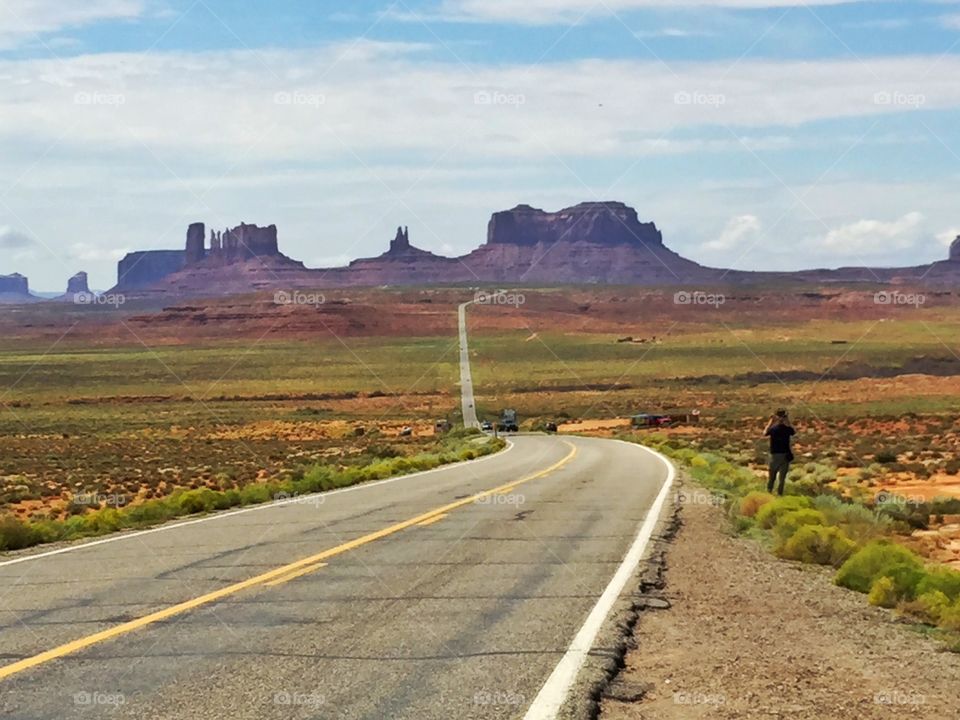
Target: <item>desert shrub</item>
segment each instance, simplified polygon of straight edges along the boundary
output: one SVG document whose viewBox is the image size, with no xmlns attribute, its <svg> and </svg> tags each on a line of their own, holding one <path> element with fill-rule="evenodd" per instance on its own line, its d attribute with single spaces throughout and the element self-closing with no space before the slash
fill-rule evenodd
<svg viewBox="0 0 960 720">
<path fill-rule="evenodd" d="M 755 519 L 758 525 L 764 528 L 769 529 L 775 525 L 780 516 L 792 511 L 810 508 L 813 504 L 809 498 L 800 496 L 788 496 L 778 498 L 762 506 L 756 514 Z"/>
<path fill-rule="evenodd" d="M 790 539 L 800 527 L 810 525 L 826 525 L 826 519 L 824 514 L 817 510 L 809 508 L 787 512 L 780 516 L 773 528 L 773 533 L 779 545 L 781 545 Z"/>
<path fill-rule="evenodd" d="M 36 534 L 32 527 L 11 516 L 0 517 L 0 550 L 17 550 L 32 546 L 37 542 Z"/>
<path fill-rule="evenodd" d="M 740 500 L 739 505 L 739 514 L 744 517 L 751 518 L 755 517 L 759 509 L 768 503 L 774 500 L 774 496 L 772 494 L 760 491 L 752 491 Z"/>
<path fill-rule="evenodd" d="M 872 585 L 868 595 L 868 601 L 871 605 L 880 607 L 891 608 L 895 607 L 899 599 L 895 588 L 895 584 L 892 578 L 884 576 L 877 579 Z"/>
<path fill-rule="evenodd" d="M 873 511 L 862 505 L 854 503 L 842 503 L 830 518 L 831 522 L 840 526 L 844 531 L 846 535 L 861 545 L 871 540 L 888 534 L 892 529 L 892 522 L 889 517 Z"/>
<path fill-rule="evenodd" d="M 943 629 L 954 632 L 960 632 L 960 601 L 950 606 L 944 608 L 941 612 L 938 626 Z"/>
<path fill-rule="evenodd" d="M 927 571 L 916 587 L 917 595 L 932 592 L 939 592 L 943 594 L 952 602 L 960 601 L 960 572 L 944 567 L 939 567 Z"/>
<path fill-rule="evenodd" d="M 920 594 L 914 600 L 902 601 L 898 607 L 898 613 L 911 617 L 929 625 L 935 626 L 939 623 L 944 610 L 950 607 L 950 600 L 943 592 L 937 590 Z"/>
<path fill-rule="evenodd" d="M 897 453 L 890 450 L 882 450 L 876 454 L 875 459 L 877 463 L 888 464 L 896 463 L 898 458 Z"/>
<path fill-rule="evenodd" d="M 848 559 L 839 570 L 835 578 L 836 584 L 863 593 L 868 593 L 873 583 L 877 578 L 889 575 L 894 568 L 901 566 L 911 566 L 921 570 L 923 565 L 919 557 L 906 548 L 889 540 L 881 539 L 872 541 L 863 547 Z"/>
<path fill-rule="evenodd" d="M 218 496 L 219 494 L 209 488 L 202 488 L 184 492 L 177 499 L 177 503 L 180 514 L 194 514 L 204 512 L 209 512 L 218 508 Z"/>
<path fill-rule="evenodd" d="M 844 535 L 843 531 L 835 527 L 829 527 L 814 525 L 803 525 L 776 551 L 779 556 L 788 559 L 798 560 L 803 562 L 827 565 L 836 565 L 844 561 L 855 549 L 855 543 Z"/>
<path fill-rule="evenodd" d="M 273 499 L 276 494 L 270 486 L 266 484 L 249 484 L 239 490 L 240 501 L 242 505 L 258 504 L 268 502 Z"/>
</svg>

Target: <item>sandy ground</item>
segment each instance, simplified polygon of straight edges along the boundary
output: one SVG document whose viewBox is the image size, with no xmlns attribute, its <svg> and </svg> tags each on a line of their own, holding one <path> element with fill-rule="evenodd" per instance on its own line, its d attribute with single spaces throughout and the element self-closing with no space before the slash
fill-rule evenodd
<svg viewBox="0 0 960 720">
<path fill-rule="evenodd" d="M 707 504 L 686 504 L 681 509 L 682 528 L 667 550 L 666 586 L 661 592 L 671 608 L 643 612 L 633 634 L 635 646 L 626 657 L 626 667 L 606 691 L 601 716 L 604 720 L 718 718 L 797 718 L 809 720 L 895 718 L 960 718 L 960 654 L 952 654 L 899 621 L 888 611 L 870 607 L 863 596 L 834 586 L 827 569 L 780 561 L 752 541 L 731 536 L 721 509 Z M 687 488 L 692 498 L 704 496 Z"/>
</svg>

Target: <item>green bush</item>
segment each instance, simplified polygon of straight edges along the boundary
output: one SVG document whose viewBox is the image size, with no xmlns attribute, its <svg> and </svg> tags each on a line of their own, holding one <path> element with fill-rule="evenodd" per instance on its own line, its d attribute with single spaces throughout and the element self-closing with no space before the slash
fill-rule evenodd
<svg viewBox="0 0 960 720">
<path fill-rule="evenodd" d="M 781 557 L 811 563 L 835 566 L 842 562 L 855 550 L 856 546 L 854 542 L 845 536 L 839 528 L 814 525 L 804 525 L 797 530 L 783 546 L 779 548 L 777 554 Z"/>
<path fill-rule="evenodd" d="M 947 607 L 942 610 L 938 624 L 938 627 L 953 632 L 960 632 L 960 601 L 952 605 Z"/>
<path fill-rule="evenodd" d="M 921 621 L 926 624 L 934 626 L 938 625 L 945 610 L 950 607 L 950 599 L 942 592 L 937 590 L 919 594 L 915 600 L 901 602 L 898 608 L 900 613 Z"/>
<path fill-rule="evenodd" d="M 28 547 L 36 543 L 36 534 L 32 527 L 11 516 L 5 516 L 0 519 L 0 551 L 5 550 L 16 550 Z"/>
<path fill-rule="evenodd" d="M 766 529 L 772 528 L 782 515 L 792 511 L 810 508 L 812 503 L 809 498 L 800 496 L 787 496 L 778 498 L 762 506 L 756 514 L 755 518 L 758 525 Z"/>
<path fill-rule="evenodd" d="M 224 495 L 207 488 L 202 488 L 183 492 L 177 499 L 179 514 L 193 514 L 206 512 L 210 512 L 218 508 L 219 503 L 218 496 Z"/>
<path fill-rule="evenodd" d="M 800 527 L 810 525 L 826 525 L 826 518 L 822 512 L 810 508 L 787 512 L 780 516 L 772 531 L 779 546 L 784 544 L 795 534 Z"/>
<path fill-rule="evenodd" d="M 918 595 L 933 592 L 939 592 L 943 594 L 952 602 L 960 601 L 960 572 L 944 567 L 938 567 L 928 571 L 918 584 L 916 588 Z"/>
<path fill-rule="evenodd" d="M 835 584 L 863 593 L 868 593 L 876 579 L 889 574 L 890 569 L 902 566 L 911 566 L 922 570 L 923 564 L 915 554 L 906 548 L 886 539 L 872 541 L 863 547 L 846 561 L 836 574 Z"/>
<path fill-rule="evenodd" d="M 868 597 L 869 604 L 880 607 L 891 608 L 895 607 L 899 599 L 895 587 L 894 579 L 884 576 L 876 580 L 871 587 Z"/>
</svg>

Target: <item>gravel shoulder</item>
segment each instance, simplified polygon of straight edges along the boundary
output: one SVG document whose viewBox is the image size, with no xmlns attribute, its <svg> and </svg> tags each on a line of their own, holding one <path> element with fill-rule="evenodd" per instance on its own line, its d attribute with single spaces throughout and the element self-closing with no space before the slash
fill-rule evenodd
<svg viewBox="0 0 960 720">
<path fill-rule="evenodd" d="M 624 668 L 605 690 L 600 715 L 604 720 L 698 718 L 766 718 L 785 717 L 816 720 L 832 718 L 960 718 L 960 654 L 951 654 L 888 611 L 868 606 L 865 597 L 833 585 L 830 569 L 778 560 L 756 542 L 731 535 L 721 507 L 686 502 L 679 510 L 680 530 L 666 549 L 665 587 L 658 593 L 669 602 L 669 609 L 645 608 L 635 626 Z M 704 498 L 705 490 L 686 494 Z M 687 482 L 685 490 L 697 490 Z"/>
</svg>

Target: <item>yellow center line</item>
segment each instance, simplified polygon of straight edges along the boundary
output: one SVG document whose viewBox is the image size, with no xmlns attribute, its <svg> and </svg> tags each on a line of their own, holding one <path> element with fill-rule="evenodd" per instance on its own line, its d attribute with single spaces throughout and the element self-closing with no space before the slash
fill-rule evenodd
<svg viewBox="0 0 960 720">
<path fill-rule="evenodd" d="M 265 586 L 274 586 L 286 583 L 294 579 L 313 572 L 328 565 L 328 563 L 316 563 L 286 575 L 264 583 Z"/>
<path fill-rule="evenodd" d="M 447 517 L 446 513 L 441 515 L 438 515 L 432 518 L 419 523 L 418 522 L 418 526 L 422 527 L 431 525 Z"/>
<path fill-rule="evenodd" d="M 506 489 L 536 480 L 555 471 L 570 462 L 577 453 L 577 448 L 570 442 L 562 441 L 572 449 L 563 459 L 544 469 L 521 479 L 459 500 L 321 552 L 240 582 L 171 606 L 136 619 L 75 640 L 0 668 L 0 681 L 32 668 L 80 651 L 100 643 L 154 624 L 259 585 L 264 585 L 299 570 L 397 533 L 436 517 L 471 504 L 482 498 L 499 493 Z"/>
</svg>

